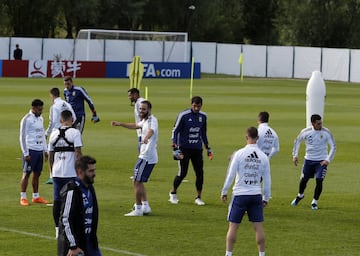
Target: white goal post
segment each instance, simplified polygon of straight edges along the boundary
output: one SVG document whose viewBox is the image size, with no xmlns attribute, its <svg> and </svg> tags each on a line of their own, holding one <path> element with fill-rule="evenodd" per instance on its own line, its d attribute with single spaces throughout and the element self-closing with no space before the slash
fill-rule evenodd
<svg viewBox="0 0 360 256">
<path fill-rule="evenodd" d="M 115 30 L 91 29 L 83 29 L 78 32 L 76 40 L 82 41 L 86 49 L 86 60 L 90 60 L 90 56 L 91 40 L 120 40 L 143 41 L 157 41 L 162 43 L 162 50 L 167 49 L 167 57 L 164 61 L 168 61 L 175 48 L 178 51 L 183 51 L 183 62 L 189 62 L 188 53 L 188 33 L 184 32 L 164 32 L 142 31 Z"/>
</svg>

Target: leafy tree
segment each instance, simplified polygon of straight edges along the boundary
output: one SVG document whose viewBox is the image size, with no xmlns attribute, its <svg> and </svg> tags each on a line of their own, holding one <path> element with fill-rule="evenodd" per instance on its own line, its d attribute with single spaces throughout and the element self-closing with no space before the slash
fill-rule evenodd
<svg viewBox="0 0 360 256">
<path fill-rule="evenodd" d="M 99 0 L 79 0 L 75 1 L 69 0 L 61 0 L 59 4 L 62 12 L 64 16 L 65 22 L 66 38 L 73 38 L 73 32 L 77 33 L 80 29 L 89 28 L 96 28 L 98 23 L 98 11 L 100 4 Z"/>
<path fill-rule="evenodd" d="M 281 15 L 278 16 L 275 23 L 279 31 L 279 41 L 281 44 L 324 47 L 359 47 L 358 39 L 360 35 L 360 18 L 360 0 L 341 1 L 331 0 L 281 0 Z"/>
<path fill-rule="evenodd" d="M 3 6 L 5 7 L 11 28 L 13 32 L 13 36 L 34 37 L 50 37 L 54 35 L 56 24 L 56 16 L 57 12 L 58 0 L 40 0 L 36 1 L 36 5 L 32 0 L 3 0 Z"/>
<path fill-rule="evenodd" d="M 259 0 L 255 1 L 249 0 L 242 0 L 243 8 L 243 16 L 244 26 L 243 30 L 244 36 L 244 41 L 255 44 L 277 44 L 277 33 L 276 29 L 273 24 L 273 20 L 275 19 L 278 12 L 278 0 Z"/>
</svg>

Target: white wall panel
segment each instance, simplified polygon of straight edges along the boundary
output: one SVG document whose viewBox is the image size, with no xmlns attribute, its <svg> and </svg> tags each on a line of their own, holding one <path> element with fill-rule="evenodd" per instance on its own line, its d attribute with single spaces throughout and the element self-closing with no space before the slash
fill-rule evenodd
<svg viewBox="0 0 360 256">
<path fill-rule="evenodd" d="M 159 41 L 136 41 L 135 46 L 135 55 L 139 55 L 141 57 L 141 61 L 144 62 L 162 62 L 164 54 L 163 49 L 163 42 Z"/>
<path fill-rule="evenodd" d="M 104 61 L 104 40 L 102 40 L 94 39 L 89 41 L 85 39 L 77 39 L 75 43 L 75 60 L 88 61 Z"/>
<path fill-rule="evenodd" d="M 187 62 L 189 61 L 188 48 L 188 44 L 183 42 L 179 42 L 165 41 L 164 44 L 165 49 L 164 50 L 164 59 L 161 61 L 168 62 Z"/>
<path fill-rule="evenodd" d="M 288 78 L 292 78 L 293 69 L 293 47 L 279 46 L 268 46 L 267 50 L 268 58 L 268 69 L 267 76 L 269 77 Z"/>
<path fill-rule="evenodd" d="M 261 77 L 265 77 L 266 75 L 266 46 L 247 45 L 243 45 L 243 54 L 244 76 Z"/>
<path fill-rule="evenodd" d="M 240 67 L 239 62 L 238 62 L 241 50 L 241 45 L 231 44 L 217 44 L 217 68 L 216 73 L 219 74 L 240 75 Z"/>
<path fill-rule="evenodd" d="M 322 71 L 323 77 L 325 80 L 348 81 L 349 77 L 349 49 L 337 49 L 323 48 L 322 67 Z"/>
<path fill-rule="evenodd" d="M 105 61 L 119 61 L 121 62 L 132 61 L 134 52 L 134 41 L 132 40 L 106 40 L 105 48 Z"/>
<path fill-rule="evenodd" d="M 313 71 L 320 71 L 321 65 L 321 48 L 309 47 L 295 47 L 294 72 L 294 78 L 300 78 L 309 79 L 311 76 Z"/>
<path fill-rule="evenodd" d="M 351 50 L 350 52 L 351 56 L 350 74 L 350 82 L 355 82 L 359 83 L 360 81 L 360 50 Z"/>
<path fill-rule="evenodd" d="M 213 74 L 215 73 L 216 57 L 216 43 L 210 43 L 194 42 L 192 43 L 193 51 L 193 55 L 195 62 L 200 62 L 201 64 L 201 72 L 204 73 L 208 73 Z"/>
<path fill-rule="evenodd" d="M 60 60 L 73 60 L 74 43 L 74 39 L 44 39 L 43 52 L 43 59 L 46 60 L 55 60 L 56 55 L 57 56 L 61 57 Z"/>
<path fill-rule="evenodd" d="M 0 38 L 0 59 L 9 59 L 9 48 L 10 38 L 3 37 L 5 38 Z M 13 50 L 16 48 L 12 49 L 11 50 L 11 57 L 13 54 Z"/>
</svg>

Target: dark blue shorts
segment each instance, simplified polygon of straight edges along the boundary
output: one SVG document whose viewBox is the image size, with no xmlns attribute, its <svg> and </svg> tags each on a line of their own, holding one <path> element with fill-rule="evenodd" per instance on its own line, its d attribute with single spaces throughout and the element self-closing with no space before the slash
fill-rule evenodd
<svg viewBox="0 0 360 256">
<path fill-rule="evenodd" d="M 260 195 L 241 195 L 237 196 L 233 196 L 231 201 L 229 205 L 228 220 L 230 222 L 236 223 L 240 224 L 242 220 L 245 213 L 247 212 L 249 221 L 254 222 L 263 222 L 264 220 L 263 211 L 262 196 Z"/>
<path fill-rule="evenodd" d="M 145 160 L 140 158 L 138 158 L 137 162 L 134 168 L 134 175 L 133 180 L 136 181 L 143 182 L 147 182 L 150 176 L 155 165 L 156 164 L 147 164 L 149 163 Z"/>
<path fill-rule="evenodd" d="M 54 201 L 61 201 L 60 192 L 60 191 L 64 185 L 68 183 L 70 181 L 75 179 L 75 177 L 69 178 L 65 178 L 53 177 L 53 187 Z"/>
<path fill-rule="evenodd" d="M 38 151 L 29 149 L 30 160 L 31 158 L 30 163 L 26 162 L 24 156 L 22 158 L 22 162 L 23 172 L 31 173 L 32 172 L 42 172 L 43 166 L 44 156 L 44 152 L 42 151 Z"/>
<path fill-rule="evenodd" d="M 302 170 L 303 175 L 305 179 L 314 178 L 314 175 L 316 179 L 324 179 L 326 175 L 327 170 L 327 166 L 322 166 L 320 163 L 323 161 L 319 161 L 305 160 L 304 163 Z"/>
</svg>

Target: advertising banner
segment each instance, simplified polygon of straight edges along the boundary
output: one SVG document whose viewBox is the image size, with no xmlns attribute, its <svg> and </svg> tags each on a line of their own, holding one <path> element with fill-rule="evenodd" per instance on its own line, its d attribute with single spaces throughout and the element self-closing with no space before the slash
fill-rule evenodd
<svg viewBox="0 0 360 256">
<path fill-rule="evenodd" d="M 144 66 L 144 71 L 143 78 L 191 78 L 191 63 L 164 62 L 141 62 Z M 130 62 L 106 62 L 106 73 L 105 77 L 110 78 L 129 78 L 129 70 Z M 201 74 L 200 73 L 200 63 L 194 63 L 194 73 L 193 78 L 200 78 Z"/>
<path fill-rule="evenodd" d="M 81 61 L 59 61 L 53 60 L 49 61 L 43 60 L 31 60 L 27 61 L 11 60 L 3 60 L 2 69 L 2 75 L 5 77 L 41 77 L 58 78 L 68 76 L 86 78 L 128 78 L 130 71 L 130 62 L 115 62 Z M 143 78 L 190 78 L 192 70 L 191 63 L 163 62 L 143 62 L 144 68 Z M 194 63 L 193 78 L 197 79 L 201 77 L 200 63 Z"/>
</svg>

